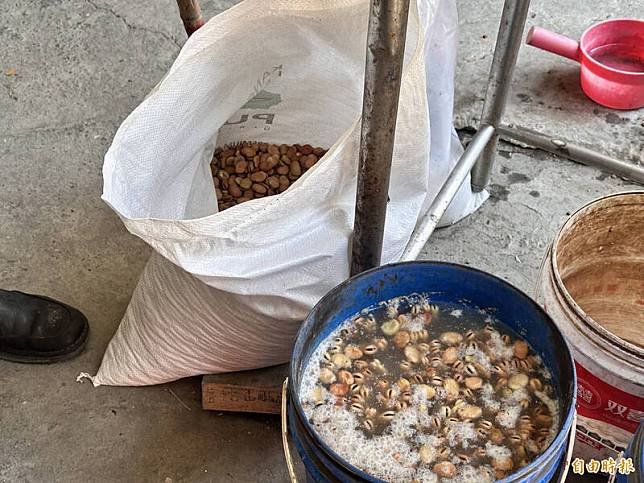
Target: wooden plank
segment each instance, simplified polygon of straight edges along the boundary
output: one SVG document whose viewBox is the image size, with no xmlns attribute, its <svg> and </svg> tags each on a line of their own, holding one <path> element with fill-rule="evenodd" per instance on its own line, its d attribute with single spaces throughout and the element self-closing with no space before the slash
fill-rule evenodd
<svg viewBox="0 0 644 483">
<path fill-rule="evenodd" d="M 255 370 L 231 373 L 202 376 L 202 408 L 208 410 L 279 414 L 281 401 L 281 386 L 288 373 L 288 364 Z"/>
</svg>

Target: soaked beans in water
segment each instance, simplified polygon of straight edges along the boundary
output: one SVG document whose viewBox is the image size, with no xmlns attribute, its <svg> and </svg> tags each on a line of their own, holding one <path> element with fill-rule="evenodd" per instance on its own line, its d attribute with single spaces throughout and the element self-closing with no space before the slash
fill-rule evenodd
<svg viewBox="0 0 644 483">
<path fill-rule="evenodd" d="M 559 408 L 550 380 L 550 374 L 530 345 L 482 311 L 429 303 L 424 297 L 415 295 L 393 300 L 371 310 L 365 310 L 341 326 L 316 349 L 305 370 L 300 395 L 306 415 L 327 444 L 348 461 L 372 475 L 387 481 L 450 482 L 471 481 L 480 482 L 503 478 L 527 465 L 547 447 L 557 434 L 559 422 Z"/>
</svg>

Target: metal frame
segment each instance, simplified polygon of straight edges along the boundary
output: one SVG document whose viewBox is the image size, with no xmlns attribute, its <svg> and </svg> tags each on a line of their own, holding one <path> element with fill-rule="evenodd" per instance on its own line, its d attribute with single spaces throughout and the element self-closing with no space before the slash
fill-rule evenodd
<svg viewBox="0 0 644 483">
<path fill-rule="evenodd" d="M 581 163 L 588 166 L 597 168 L 638 183 L 644 185 L 644 169 L 633 164 L 622 161 L 573 143 L 562 138 L 548 135 L 529 129 L 518 126 L 499 125 L 497 130 L 501 138 L 512 140 L 544 150 L 556 155 Z"/>
<path fill-rule="evenodd" d="M 495 157 L 498 138 L 513 139 L 593 167 L 607 171 L 640 183 L 644 183 L 644 169 L 612 158 L 566 141 L 533 131 L 501 125 L 530 4 L 530 0 L 505 0 L 501 17 L 479 130 L 467 147 L 430 206 L 427 213 L 416 227 L 402 255 L 401 260 L 415 260 L 427 242 L 445 211 L 470 172 L 472 189 L 476 193 L 484 190 L 489 182 Z M 378 255 L 370 254 L 371 264 L 358 264 L 362 270 L 378 266 L 375 262 L 380 260 L 380 246 L 365 246 L 365 231 L 374 237 L 373 233 L 379 233 L 381 241 L 384 230 L 384 222 L 376 224 L 361 211 L 356 210 L 353 245 L 355 257 L 356 250 L 378 250 Z M 369 175 L 360 170 L 356 206 L 362 205 L 367 200 L 374 200 L 368 191 L 369 187 L 361 178 Z M 371 210 L 378 212 L 386 210 L 386 198 L 382 195 L 378 204 L 371 204 Z M 361 168 L 363 164 L 363 154 L 371 149 L 363 144 L 371 138 L 365 135 L 363 122 L 363 136 L 361 140 Z M 382 160 L 374 169 L 388 169 L 391 163 L 390 157 Z M 372 0 L 372 15 L 374 4 L 395 3 L 384 0 Z M 369 40 L 376 34 L 383 35 L 384 31 L 372 32 L 370 20 Z M 373 125 L 371 129 L 382 129 L 383 125 Z M 368 55 L 366 72 L 371 68 Z M 368 47 L 368 53 L 373 46 L 370 41 Z M 391 148 L 384 151 L 390 154 Z M 387 39 L 379 39 L 386 43 Z"/>
<path fill-rule="evenodd" d="M 370 9 L 367 40 L 363 102 L 360 149 L 350 272 L 354 275 L 380 265 L 388 196 L 390 172 L 392 158 L 407 27 L 409 0 L 372 0 Z"/>
<path fill-rule="evenodd" d="M 412 234 L 411 238 L 402 256 L 402 260 L 413 260 L 419 255 L 451 201 L 471 170 L 471 185 L 474 192 L 483 191 L 488 184 L 492 170 L 499 134 L 497 130 L 503 116 L 511 85 L 511 81 L 519 50 L 529 7 L 530 0 L 505 0 L 501 17 L 488 83 L 479 130 L 465 150 L 453 171 L 451 172 L 425 216 Z"/>
<path fill-rule="evenodd" d="M 472 172 L 472 185 L 474 191 L 481 191 L 487 185 L 492 168 L 498 137 L 497 128 L 503 115 L 510 87 L 510 82 L 516 61 L 529 6 L 529 0 L 505 0 L 488 85 L 481 123 L 479 130 L 467 147 L 430 206 L 427 213 L 415 229 L 402 255 L 401 260 L 412 260 L 416 259 L 432 234 L 442 216 L 468 175 Z M 363 212 L 356 210 L 354 225 L 353 254 L 361 249 L 378 250 L 378 255 L 368 258 L 373 262 L 380 259 L 380 246 L 367 247 L 365 233 L 379 233 L 381 238 L 384 231 L 384 217 L 381 223 L 377 223 L 365 216 Z M 363 205 L 364 200 L 372 199 L 363 178 L 369 174 L 359 170 L 356 206 Z M 363 166 L 363 154 L 370 149 L 363 144 L 371 138 L 364 136 L 364 118 L 368 113 L 363 112 L 363 136 L 361 140 L 360 165 Z M 371 19 L 367 52 L 374 48 L 373 41 L 374 35 L 384 35 L 383 31 L 371 32 Z M 386 210 L 386 201 L 380 204 L 371 204 L 371 209 L 377 212 Z M 377 266 L 377 264 L 362 264 L 358 266 L 363 270 Z M 383 158 L 381 168 L 391 164 L 391 155 L 388 160 Z M 371 67 L 368 62 L 373 59 L 367 56 L 366 73 Z M 374 4 L 380 3 L 380 0 L 372 0 L 372 13 Z M 388 39 L 383 38 L 378 41 L 386 44 Z M 383 127 L 375 124 L 372 129 L 380 129 Z M 352 274 L 357 273 L 353 264 Z M 391 149 L 385 151 L 390 154 Z"/>
<path fill-rule="evenodd" d="M 530 0 L 508 0 L 504 4 L 489 77 L 486 95 L 481 118 L 480 126 L 492 126 L 496 130 L 500 123 L 504 113 L 521 42 L 530 3 Z M 498 132 L 494 136 L 484 149 L 481 159 L 477 162 L 472 171 L 471 185 L 474 192 L 479 192 L 485 189 L 489 182 L 496 153 L 496 148 L 498 140 Z"/>
<path fill-rule="evenodd" d="M 486 125 L 480 128 L 469 144 L 428 209 L 427 214 L 423 217 L 413 233 L 401 257 L 401 261 L 410 261 L 416 259 L 427 242 L 440 220 L 445 211 L 460 188 L 486 146 L 491 143 L 495 135 L 495 131 L 492 126 Z"/>
</svg>

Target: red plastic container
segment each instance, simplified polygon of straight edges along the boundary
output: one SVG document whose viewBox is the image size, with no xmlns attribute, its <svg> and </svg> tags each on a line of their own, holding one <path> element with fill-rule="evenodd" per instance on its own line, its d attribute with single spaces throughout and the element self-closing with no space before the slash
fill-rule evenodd
<svg viewBox="0 0 644 483">
<path fill-rule="evenodd" d="M 583 33 L 579 42 L 537 26 L 531 28 L 526 39 L 528 44 L 577 61 L 581 63 L 581 87 L 588 97 L 599 104 L 613 109 L 635 109 L 644 107 L 644 20 L 632 19 L 611 19 L 592 25 Z"/>
</svg>

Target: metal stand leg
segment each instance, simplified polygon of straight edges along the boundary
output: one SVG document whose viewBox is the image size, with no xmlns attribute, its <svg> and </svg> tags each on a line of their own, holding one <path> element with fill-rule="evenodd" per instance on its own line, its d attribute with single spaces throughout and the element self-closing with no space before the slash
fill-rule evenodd
<svg viewBox="0 0 644 483">
<path fill-rule="evenodd" d="M 401 261 L 410 261 L 416 259 L 424 247 L 452 200 L 455 196 L 483 150 L 491 141 L 496 130 L 491 126 L 487 125 L 480 128 L 471 141 L 431 204 L 426 215 L 422 219 L 413 233 L 401 257 Z"/>
<path fill-rule="evenodd" d="M 614 158 L 568 141 L 563 138 L 549 135 L 521 127 L 501 125 L 497 131 L 503 139 L 513 139 L 520 142 L 546 151 L 561 157 L 567 158 L 577 162 L 609 172 L 626 179 L 644 185 L 644 168 Z"/>
<path fill-rule="evenodd" d="M 202 26 L 203 26 L 204 22 L 198 0 L 177 0 L 181 19 L 182 19 L 187 35 L 189 36 Z"/>
<path fill-rule="evenodd" d="M 380 265 L 393 149 L 409 6 L 409 0 L 371 0 L 367 41 L 360 152 L 351 263 L 351 276 Z"/>
<path fill-rule="evenodd" d="M 528 130 L 501 125 L 529 7 L 529 0 L 505 0 L 479 130 L 466 149 L 414 231 L 401 257 L 403 261 L 416 259 L 470 171 L 473 192 L 482 191 L 488 184 L 494 160 L 499 135 L 517 140 L 588 165 L 600 168 L 641 183 L 644 179 L 644 169 L 628 164 L 566 141 Z M 356 230 L 354 235 L 352 275 L 379 264 L 384 223 L 385 207 L 381 204 L 386 197 L 391 157 L 391 144 L 387 144 L 387 159 L 373 160 L 374 153 L 365 149 L 367 145 L 374 149 L 376 143 L 368 143 L 370 131 L 376 132 L 379 125 L 390 133 L 395 126 L 395 110 L 394 119 L 378 124 L 373 117 L 363 117 L 363 125 L 358 197 L 357 202 L 362 211 L 356 210 Z M 370 87 L 376 80 L 369 81 L 369 70 L 375 58 L 372 53 L 373 41 L 371 36 L 369 43 L 364 110 L 375 109 L 367 104 L 367 93 L 371 92 L 371 100 L 376 96 Z M 378 169 L 386 173 L 386 180 L 378 177 Z M 373 217 L 368 217 L 364 211 L 372 208 Z M 368 178 L 368 173 L 374 173 L 372 178 Z M 363 256 L 358 263 L 358 255 Z M 377 243 L 372 245 L 374 239 Z"/>
<path fill-rule="evenodd" d="M 492 63 L 480 126 L 491 125 L 496 129 L 499 125 L 504 112 L 525 24 L 530 2 L 529 0 L 505 0 Z M 498 135 L 495 135 L 487 145 L 480 159 L 473 168 L 471 182 L 473 191 L 479 192 L 486 188 L 489 181 L 493 165 Z"/>
</svg>

